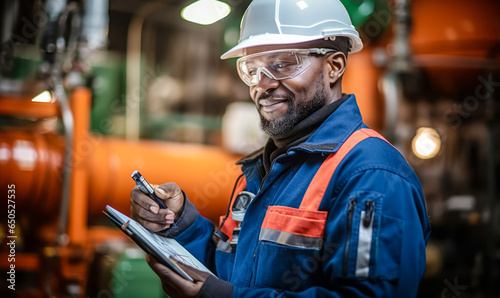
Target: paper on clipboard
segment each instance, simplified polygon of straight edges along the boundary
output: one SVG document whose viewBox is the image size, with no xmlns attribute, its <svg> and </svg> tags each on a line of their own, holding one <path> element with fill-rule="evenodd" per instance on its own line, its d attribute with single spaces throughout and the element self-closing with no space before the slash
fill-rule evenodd
<svg viewBox="0 0 500 298">
<path fill-rule="evenodd" d="M 118 211 L 110 206 L 106 206 L 107 216 L 120 227 L 127 223 L 125 233 L 129 236 L 144 250 L 149 254 L 151 254 L 161 262 L 179 274 L 186 279 L 193 281 L 191 277 L 184 272 L 175 262 L 181 262 L 187 265 L 195 268 L 201 271 L 207 272 L 213 275 L 213 273 L 207 268 L 187 250 L 174 239 L 160 236 L 155 233 L 149 231 L 140 224 L 127 216 Z M 175 261 L 171 262 L 173 258 Z"/>
</svg>

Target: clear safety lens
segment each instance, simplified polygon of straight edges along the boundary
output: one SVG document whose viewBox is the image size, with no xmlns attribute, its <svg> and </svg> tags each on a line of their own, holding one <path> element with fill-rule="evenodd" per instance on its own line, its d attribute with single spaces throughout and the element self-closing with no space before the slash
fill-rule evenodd
<svg viewBox="0 0 500 298">
<path fill-rule="evenodd" d="M 243 82 L 249 86 L 256 85 L 260 80 L 262 74 L 266 75 L 270 78 L 277 80 L 281 80 L 295 77 L 309 67 L 310 63 L 310 53 L 323 54 L 334 51 L 333 49 L 315 48 L 312 49 L 292 49 L 271 51 L 245 56 L 237 60 L 237 67 L 239 75 Z"/>
</svg>

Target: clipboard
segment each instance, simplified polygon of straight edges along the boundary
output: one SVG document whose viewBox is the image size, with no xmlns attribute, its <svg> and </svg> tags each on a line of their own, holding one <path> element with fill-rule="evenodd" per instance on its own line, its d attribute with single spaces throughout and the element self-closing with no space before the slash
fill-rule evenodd
<svg viewBox="0 0 500 298">
<path fill-rule="evenodd" d="M 190 276 L 177 265 L 178 261 L 182 263 L 195 268 L 201 271 L 207 272 L 214 276 L 216 276 L 179 243 L 173 238 L 163 237 L 146 229 L 142 225 L 125 215 L 108 205 L 103 213 L 119 228 L 128 236 L 142 249 L 147 253 L 151 255 L 164 265 L 168 267 L 187 280 L 194 281 Z"/>
</svg>

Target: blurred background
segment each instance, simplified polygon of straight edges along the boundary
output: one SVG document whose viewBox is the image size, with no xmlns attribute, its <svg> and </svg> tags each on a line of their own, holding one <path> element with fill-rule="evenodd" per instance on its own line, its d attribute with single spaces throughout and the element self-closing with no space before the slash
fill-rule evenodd
<svg viewBox="0 0 500 298">
<path fill-rule="evenodd" d="M 265 140 L 257 125 L 259 121 L 245 85 L 238 78 L 234 60 L 220 61 L 219 56 L 238 42 L 240 20 L 250 0 L 171 0 L 153 1 L 131 0 L 3 0 L 0 7 L 0 159 L 1 227 L 0 268 L 6 273 L 0 281 L 1 297 L 164 297 L 159 280 L 144 262 L 144 254 L 105 218 L 102 212 L 108 204 L 128 215 L 133 170 L 139 170 L 150 183 L 177 182 L 205 217 L 217 224 L 219 216 L 225 214 L 231 191 L 239 170 L 234 164 L 241 156 L 261 146 Z M 349 57 L 342 91 L 356 94 L 365 122 L 395 144 L 415 170 L 422 183 L 433 233 L 427 247 L 427 269 L 421 283 L 419 297 L 499 297 L 500 263 L 499 229 L 500 98 L 500 2 L 495 0 L 342 0 L 363 40 L 365 49 Z"/>
</svg>

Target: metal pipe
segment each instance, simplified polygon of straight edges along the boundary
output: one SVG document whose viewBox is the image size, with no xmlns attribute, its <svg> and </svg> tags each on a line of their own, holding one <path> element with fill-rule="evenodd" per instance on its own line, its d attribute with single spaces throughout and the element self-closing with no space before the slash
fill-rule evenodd
<svg viewBox="0 0 500 298">
<path fill-rule="evenodd" d="M 394 28 L 394 38 L 392 44 L 391 60 L 390 60 L 388 73 L 383 77 L 382 82 L 383 96 L 385 103 L 385 113 L 384 134 L 387 139 L 394 143 L 398 143 L 398 138 L 396 130 L 398 122 L 398 109 L 399 103 L 404 96 L 403 91 L 403 87 L 400 81 L 401 74 L 411 71 L 411 54 L 409 42 L 410 18 L 410 4 L 411 0 L 396 0 L 393 13 L 395 21 Z"/>
<path fill-rule="evenodd" d="M 65 92 L 63 86 L 59 83 L 54 88 L 54 94 L 58 101 L 61 111 L 62 116 L 61 116 L 64 128 L 65 141 L 64 160 L 64 166 L 62 182 L 63 182 L 62 191 L 62 197 L 61 206 L 59 214 L 59 223 L 57 239 L 57 243 L 60 245 L 64 245 L 68 243 L 68 238 L 66 233 L 67 227 L 71 188 L 72 153 L 73 135 L 73 131 L 74 121 L 72 112 Z"/>
<path fill-rule="evenodd" d="M 398 122 L 398 111 L 400 98 L 403 98 L 403 88 L 396 72 L 388 72 L 383 76 L 382 81 L 382 90 L 384 101 L 385 116 L 384 125 L 384 135 L 388 140 L 392 142 L 397 146 L 397 134 L 396 129 Z"/>
<path fill-rule="evenodd" d="M 410 4 L 411 0 L 396 0 L 395 3 L 394 13 L 395 19 L 394 30 L 393 51 L 394 51 L 392 60 L 391 67 L 394 71 L 403 72 L 408 72 L 411 68 L 411 53 L 409 41 L 410 23 L 411 23 L 410 16 Z"/>
<path fill-rule="evenodd" d="M 62 193 L 61 206 L 59 210 L 59 221 L 56 238 L 56 246 L 63 247 L 69 243 L 69 238 L 67 234 L 68 224 L 68 216 L 71 197 L 71 187 L 73 150 L 74 118 L 68 100 L 66 93 L 62 84 L 62 67 L 65 61 L 69 56 L 73 60 L 76 55 L 76 45 L 80 35 L 81 23 L 80 8 L 77 3 L 71 1 L 58 16 L 55 42 L 56 46 L 56 51 L 53 62 L 51 60 L 48 82 L 52 84 L 53 88 L 53 92 L 59 104 L 64 130 L 65 139 L 64 166 L 62 181 Z M 46 277 L 44 287 L 47 295 L 52 296 L 52 290 L 49 278 L 53 275 L 56 259 L 53 254 L 52 256 L 47 256 Z M 66 41 L 64 35 L 68 20 L 71 20 L 68 40 Z M 73 19 L 68 17 L 73 14 Z"/>
<path fill-rule="evenodd" d="M 127 43 L 126 66 L 126 96 L 125 119 L 125 134 L 127 139 L 132 140 L 137 140 L 140 136 L 140 117 L 141 87 L 141 57 L 142 35 L 143 25 L 146 17 L 157 10 L 164 5 L 164 2 L 150 2 L 143 5 L 131 21 L 128 28 Z"/>
<path fill-rule="evenodd" d="M 56 242 L 60 245 L 66 245 L 69 240 L 66 233 L 67 227 L 69 207 L 71 196 L 72 154 L 73 138 L 74 120 L 73 115 L 66 93 L 62 84 L 62 76 L 61 69 L 65 58 L 63 53 L 70 54 L 76 50 L 76 42 L 80 34 L 81 21 L 80 12 L 80 8 L 76 3 L 71 2 L 60 15 L 58 21 L 57 37 L 56 42 L 58 50 L 54 65 L 52 66 L 51 79 L 54 85 L 54 95 L 58 101 L 62 116 L 61 118 L 63 123 L 66 144 L 65 145 L 65 164 L 63 172 L 63 178 L 62 199 L 60 212 L 58 233 Z M 64 39 L 65 26 L 67 25 L 68 17 L 72 14 L 74 15 L 70 27 L 70 35 L 66 44 L 61 43 Z"/>
</svg>

